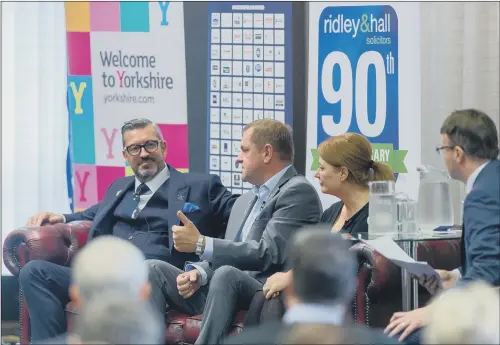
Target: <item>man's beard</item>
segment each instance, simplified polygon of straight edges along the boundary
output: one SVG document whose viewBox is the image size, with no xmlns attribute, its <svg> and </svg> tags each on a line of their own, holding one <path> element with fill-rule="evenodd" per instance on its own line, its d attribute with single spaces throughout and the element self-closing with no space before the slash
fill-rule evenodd
<svg viewBox="0 0 500 345">
<path fill-rule="evenodd" d="M 151 158 L 147 158 L 149 159 L 143 159 L 134 173 L 141 183 L 143 183 L 147 182 L 151 180 L 161 171 L 164 166 L 162 164 Z M 150 162 L 150 164 L 154 164 L 156 168 L 156 172 L 151 172 L 150 168 L 149 170 L 145 172 L 141 172 L 139 167 L 144 163 L 147 163 L 145 162 Z"/>
</svg>

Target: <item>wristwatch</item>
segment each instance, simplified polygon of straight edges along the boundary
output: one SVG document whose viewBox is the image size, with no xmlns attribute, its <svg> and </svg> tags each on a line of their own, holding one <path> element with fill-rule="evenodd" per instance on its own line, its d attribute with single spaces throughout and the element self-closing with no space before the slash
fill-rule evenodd
<svg viewBox="0 0 500 345">
<path fill-rule="evenodd" d="M 200 256 L 202 255 L 204 251 L 203 244 L 205 237 L 206 236 L 200 235 L 196 245 L 196 252 L 195 250 L 196 255 Z"/>
</svg>

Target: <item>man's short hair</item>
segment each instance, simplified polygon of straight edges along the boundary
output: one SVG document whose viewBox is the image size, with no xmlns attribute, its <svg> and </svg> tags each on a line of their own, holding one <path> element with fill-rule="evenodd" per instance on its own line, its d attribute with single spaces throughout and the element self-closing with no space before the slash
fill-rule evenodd
<svg viewBox="0 0 500 345">
<path fill-rule="evenodd" d="M 75 258 L 73 265 L 72 279 L 74 284 L 78 286 L 79 292 L 84 303 L 91 300 L 94 296 L 111 291 L 129 296 L 129 298 L 139 299 L 141 290 L 148 283 L 148 267 L 143 254 L 138 248 L 131 243 L 125 240 L 115 236 L 100 236 L 92 240 L 79 251 Z"/>
<path fill-rule="evenodd" d="M 75 329 L 76 337 L 84 344 L 94 343 L 95 344 L 148 344 L 155 345 L 164 343 L 164 321 L 162 316 L 146 301 L 132 300 L 127 296 L 117 295 L 113 292 L 98 296 L 82 308 L 81 313 L 75 322 Z"/>
<path fill-rule="evenodd" d="M 294 157 L 294 146 L 292 129 L 288 126 L 276 120 L 266 119 L 262 119 L 251 122 L 244 127 L 243 131 L 253 129 L 251 137 L 252 142 L 256 144 L 260 148 L 264 147 L 264 145 L 268 144 L 272 146 L 274 151 L 279 153 L 280 160 L 285 161 L 293 161 Z"/>
<path fill-rule="evenodd" d="M 331 232 L 331 226 L 321 225 L 305 227 L 294 236 L 290 253 L 293 272 L 293 283 L 295 294 L 305 303 L 324 303 L 345 305 L 350 302 L 354 293 L 356 278 L 356 260 L 353 253 L 349 249 L 348 241 L 343 239 L 341 235 Z"/>
<path fill-rule="evenodd" d="M 124 138 L 124 134 L 128 131 L 145 128 L 145 127 L 149 126 L 153 126 L 155 129 L 157 135 L 160 140 L 163 140 L 163 136 L 161 131 L 157 124 L 148 119 L 143 118 L 139 118 L 137 119 L 133 119 L 128 121 L 124 123 L 121 129 L 122 141 L 123 146 L 125 146 Z"/>
<path fill-rule="evenodd" d="M 449 146 L 460 146 L 466 154 L 472 157 L 482 159 L 497 159 L 499 154 L 498 137 L 498 133 L 495 124 L 489 116 L 483 112 L 476 109 L 465 109 L 455 111 L 445 120 L 439 133 L 447 135 L 450 141 Z"/>
</svg>

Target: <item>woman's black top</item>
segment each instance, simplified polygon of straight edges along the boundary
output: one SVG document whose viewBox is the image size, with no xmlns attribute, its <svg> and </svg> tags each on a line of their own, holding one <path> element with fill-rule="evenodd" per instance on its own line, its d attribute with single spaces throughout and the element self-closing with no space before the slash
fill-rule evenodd
<svg viewBox="0 0 500 345">
<path fill-rule="evenodd" d="M 342 228 L 339 232 L 341 234 L 349 234 L 356 238 L 358 233 L 368 233 L 368 213 L 369 205 L 368 203 L 364 206 L 350 218 L 346 220 Z M 323 212 L 320 222 L 330 224 L 333 226 L 337 220 L 341 212 L 341 210 L 344 204 L 341 200 L 340 202 L 335 203 Z"/>
</svg>

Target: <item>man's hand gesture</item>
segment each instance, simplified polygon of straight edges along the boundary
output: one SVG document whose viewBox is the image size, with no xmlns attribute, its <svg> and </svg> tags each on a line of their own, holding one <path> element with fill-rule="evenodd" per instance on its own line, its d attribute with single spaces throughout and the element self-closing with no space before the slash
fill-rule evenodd
<svg viewBox="0 0 500 345">
<path fill-rule="evenodd" d="M 194 293 L 199 290 L 200 286 L 200 281 L 201 277 L 200 272 L 196 269 L 180 274 L 177 278 L 177 288 L 179 292 L 179 295 L 186 299 L 190 298 Z"/>
</svg>

